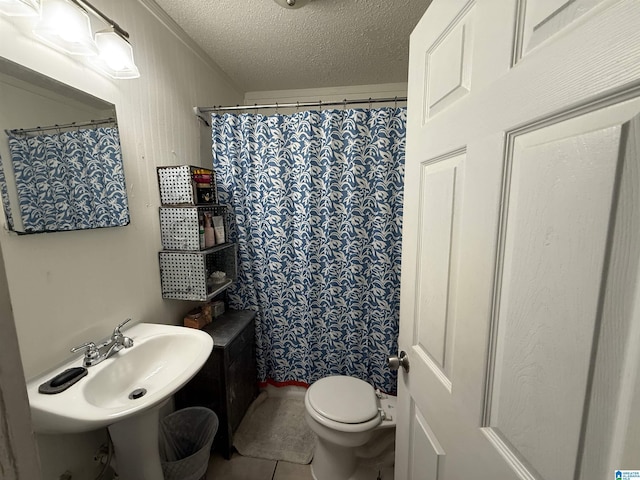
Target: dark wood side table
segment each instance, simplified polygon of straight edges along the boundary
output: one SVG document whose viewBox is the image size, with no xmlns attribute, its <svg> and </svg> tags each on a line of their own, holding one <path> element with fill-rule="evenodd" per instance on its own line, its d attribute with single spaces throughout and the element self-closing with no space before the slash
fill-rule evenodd
<svg viewBox="0 0 640 480">
<path fill-rule="evenodd" d="M 230 310 L 218 317 L 203 329 L 214 341 L 213 351 L 204 366 L 192 380 L 176 393 L 175 398 L 176 409 L 192 406 L 202 406 L 212 409 L 218 416 L 220 425 L 214 441 L 214 448 L 219 450 L 228 460 L 232 454 L 233 436 L 248 407 L 258 394 L 257 377 L 255 358 L 255 328 L 254 324 L 255 312 L 247 310 L 239 311 Z"/>
</svg>

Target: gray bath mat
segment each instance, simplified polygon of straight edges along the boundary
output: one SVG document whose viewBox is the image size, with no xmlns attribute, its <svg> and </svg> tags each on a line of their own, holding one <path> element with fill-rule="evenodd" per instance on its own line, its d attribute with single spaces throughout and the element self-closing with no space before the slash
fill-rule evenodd
<svg viewBox="0 0 640 480">
<path fill-rule="evenodd" d="M 314 434 L 309 428 L 304 418 L 305 409 L 303 396 L 268 396 L 266 392 L 262 392 L 249 408 L 238 429 L 234 436 L 234 445 L 240 454 L 245 456 L 284 461 L 301 464 L 308 464 L 312 459 L 315 440 Z"/>
</svg>

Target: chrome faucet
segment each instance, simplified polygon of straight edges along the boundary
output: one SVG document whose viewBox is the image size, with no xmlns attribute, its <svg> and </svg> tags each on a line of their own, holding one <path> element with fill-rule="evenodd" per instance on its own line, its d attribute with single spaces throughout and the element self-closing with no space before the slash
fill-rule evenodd
<svg viewBox="0 0 640 480">
<path fill-rule="evenodd" d="M 119 351 L 123 348 L 129 348 L 133 346 L 133 340 L 122 334 L 120 329 L 132 319 L 129 318 L 117 326 L 109 339 L 97 345 L 93 342 L 89 342 L 71 349 L 73 353 L 84 350 L 85 354 L 83 364 L 86 368 L 97 364 L 108 358 Z"/>
</svg>

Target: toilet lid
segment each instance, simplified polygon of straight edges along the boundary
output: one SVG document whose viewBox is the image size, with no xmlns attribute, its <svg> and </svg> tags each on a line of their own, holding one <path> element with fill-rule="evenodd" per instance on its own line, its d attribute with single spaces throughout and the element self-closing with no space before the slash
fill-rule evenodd
<svg viewBox="0 0 640 480">
<path fill-rule="evenodd" d="M 373 387 L 362 380 L 353 377 L 343 376 L 330 376 L 319 380 L 309 387 L 307 394 L 309 403 L 314 410 L 326 418 L 336 422 L 354 424 L 367 422 L 378 414 L 378 405 Z"/>
</svg>

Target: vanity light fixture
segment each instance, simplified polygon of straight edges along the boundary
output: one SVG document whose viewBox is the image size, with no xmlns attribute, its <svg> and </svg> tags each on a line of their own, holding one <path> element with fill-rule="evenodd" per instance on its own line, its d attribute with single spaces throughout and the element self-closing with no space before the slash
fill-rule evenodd
<svg viewBox="0 0 640 480">
<path fill-rule="evenodd" d="M 90 58 L 90 61 L 97 69 L 115 79 L 129 79 L 138 78 L 140 74 L 138 69 L 134 62 L 132 47 L 127 40 L 116 31 L 111 30 L 96 33 L 95 40 L 99 50 L 98 56 Z"/>
<path fill-rule="evenodd" d="M 0 0 L 0 14 L 11 16 L 41 15 L 33 30 L 34 35 L 50 46 L 65 53 L 72 55 L 89 57 L 89 63 L 101 72 L 115 79 L 132 79 L 141 76 L 135 64 L 132 47 L 128 39 L 130 35 L 115 22 L 85 0 Z M 94 16 L 106 25 L 107 29 L 98 29 L 94 37 L 90 16 Z"/>
<path fill-rule="evenodd" d="M 39 14 L 40 2 L 39 0 L 0 0 L 0 13 L 9 16 L 35 16 Z"/>
<path fill-rule="evenodd" d="M 95 39 L 98 49 L 98 55 L 89 59 L 90 63 L 98 70 L 115 79 L 132 79 L 137 78 L 141 75 L 134 61 L 133 50 L 129 40 L 129 33 L 120 27 L 115 21 L 108 17 L 86 0 L 71 0 L 74 4 L 92 14 L 106 24 L 109 28 L 98 31 L 95 35 Z"/>
<path fill-rule="evenodd" d="M 43 41 L 51 46 L 68 54 L 89 56 L 98 54 L 98 48 L 93 38 L 89 16 L 85 10 L 80 8 L 69 0 L 42 0 L 41 17 L 33 30 L 34 34 Z"/>
</svg>

